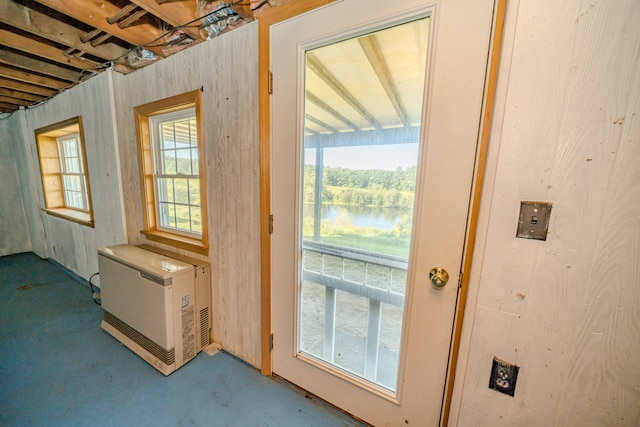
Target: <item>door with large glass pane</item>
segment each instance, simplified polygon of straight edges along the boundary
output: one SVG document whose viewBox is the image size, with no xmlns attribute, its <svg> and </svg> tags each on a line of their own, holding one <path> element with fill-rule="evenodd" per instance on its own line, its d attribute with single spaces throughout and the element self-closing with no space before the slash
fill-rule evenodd
<svg viewBox="0 0 640 427">
<path fill-rule="evenodd" d="M 436 424 L 439 418 L 448 359 L 480 115 L 493 3 L 489 1 L 455 0 L 394 2 L 345 0 L 271 27 L 271 61 L 273 74 L 272 121 L 273 158 L 272 191 L 274 230 L 272 237 L 273 371 L 362 419 L 375 424 Z"/>
</svg>

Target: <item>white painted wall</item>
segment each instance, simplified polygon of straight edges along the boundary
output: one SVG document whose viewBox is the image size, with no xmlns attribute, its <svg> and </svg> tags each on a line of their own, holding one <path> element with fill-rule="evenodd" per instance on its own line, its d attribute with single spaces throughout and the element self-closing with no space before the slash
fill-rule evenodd
<svg viewBox="0 0 640 427">
<path fill-rule="evenodd" d="M 116 113 L 123 179 L 128 242 L 133 244 L 146 243 L 176 251 L 175 249 L 146 240 L 140 232 L 144 227 L 141 206 L 140 180 L 133 107 L 197 89 L 203 89 L 204 138 L 206 163 L 209 236 L 210 248 L 208 257 L 182 251 L 178 252 L 209 261 L 212 266 L 212 338 L 227 350 L 257 367 L 261 364 L 260 343 L 260 296 L 259 171 L 257 22 L 253 22 L 165 59 L 128 75 L 115 75 Z"/>
<path fill-rule="evenodd" d="M 485 185 L 451 422 L 460 426 L 511 425 L 527 426 L 640 425 L 640 254 L 640 29 L 640 3 L 635 0 L 519 0 L 511 0 L 508 5 L 507 24 Z M 38 255 L 51 257 L 85 277 L 92 272 L 97 247 L 122 241 L 143 243 L 133 106 L 202 87 L 204 100 L 213 298 L 214 340 L 253 365 L 260 367 L 259 197 L 257 115 L 257 25 L 252 23 L 129 75 L 101 74 L 36 109 L 18 113 L 0 125 L 0 131 L 14 143 L 15 159 L 0 161 L 3 175 L 17 172 L 24 209 L 6 210 L 14 196 L 0 195 L 0 208 L 11 215 L 11 222 L 0 222 L 0 233 L 15 222 L 15 235 L 24 236 Z M 83 115 L 97 229 L 67 226 L 41 212 L 42 198 L 33 130 L 79 114 Z M 520 200 L 537 200 L 554 202 L 549 237 L 545 242 L 514 238 Z M 515 397 L 508 397 L 487 388 L 493 355 L 521 366 Z M 26 249 L 10 243 L 16 252 Z M 28 231 L 18 231 L 26 221 Z"/>
<path fill-rule="evenodd" d="M 640 3 L 636 0 L 549 0 L 535 1 L 521 0 L 508 2 L 505 42 L 500 68 L 496 117 L 493 126 L 488 165 L 488 178 L 485 184 L 462 348 L 450 425 L 469 426 L 640 426 L 640 31 Z M 550 201 L 554 204 L 547 241 L 515 239 L 520 200 Z M 488 389 L 491 360 L 495 356 L 517 364 L 520 370 L 514 398 Z"/>
<path fill-rule="evenodd" d="M 111 71 L 97 76 L 59 95 L 38 107 L 24 111 L 11 124 L 16 150 L 16 156 L 27 220 L 33 252 L 44 258 L 50 258 L 86 279 L 98 271 L 97 251 L 100 247 L 125 241 L 117 151 L 112 106 Z M 34 130 L 71 118 L 82 115 L 90 185 L 92 192 L 95 228 L 88 227 L 46 214 L 43 210 L 44 202 Z"/>
<path fill-rule="evenodd" d="M 0 256 L 24 252 L 32 251 L 31 239 L 27 224 L 27 218 L 23 201 L 21 176 L 18 172 L 18 155 L 23 151 L 22 136 L 24 117 L 24 110 L 19 110 L 12 115 L 0 120 L 0 133 L 2 137 L 0 141 L 0 168 L 2 179 L 0 195 Z"/>
</svg>

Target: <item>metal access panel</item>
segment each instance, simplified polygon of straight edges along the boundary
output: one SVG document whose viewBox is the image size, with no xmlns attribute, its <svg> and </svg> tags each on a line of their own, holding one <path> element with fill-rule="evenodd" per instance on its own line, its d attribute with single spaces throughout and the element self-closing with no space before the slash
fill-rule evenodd
<svg viewBox="0 0 640 427">
<path fill-rule="evenodd" d="M 516 237 L 529 239 L 546 240 L 547 236 L 552 205 L 552 204 L 548 202 L 522 201 L 520 211 L 518 226 Z"/>
</svg>

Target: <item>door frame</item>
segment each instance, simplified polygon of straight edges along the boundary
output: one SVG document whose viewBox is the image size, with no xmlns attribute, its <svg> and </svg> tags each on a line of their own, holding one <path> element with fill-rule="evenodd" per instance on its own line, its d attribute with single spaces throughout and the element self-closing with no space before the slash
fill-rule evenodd
<svg viewBox="0 0 640 427">
<path fill-rule="evenodd" d="M 271 350 L 273 345 L 271 322 L 271 233 L 273 225 L 271 221 L 271 121 L 270 98 L 272 90 L 270 72 L 270 30 L 272 25 L 334 2 L 336 0 L 291 0 L 262 14 L 258 17 L 258 76 L 259 110 L 260 164 L 260 238 L 261 260 L 261 373 L 266 376 L 272 376 Z M 460 287 L 456 304 L 452 332 L 452 339 L 440 420 L 442 425 L 447 425 L 451 408 L 456 369 L 460 346 L 476 235 L 480 203 L 484 181 L 489 140 L 495 101 L 496 90 L 507 0 L 495 0 L 491 38 L 481 116 L 479 127 L 475 169 L 472 184 L 472 192 L 470 197 L 468 219 L 463 252 Z"/>
</svg>

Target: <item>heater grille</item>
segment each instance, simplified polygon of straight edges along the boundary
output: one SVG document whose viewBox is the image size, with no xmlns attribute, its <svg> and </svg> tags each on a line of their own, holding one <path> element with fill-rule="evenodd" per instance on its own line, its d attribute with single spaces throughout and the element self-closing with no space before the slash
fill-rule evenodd
<svg viewBox="0 0 640 427">
<path fill-rule="evenodd" d="M 175 350 L 174 348 L 167 350 L 163 348 L 149 339 L 139 332 L 108 312 L 103 309 L 103 320 L 109 324 L 136 343 L 167 365 L 171 365 L 175 363 Z"/>
<path fill-rule="evenodd" d="M 209 307 L 206 307 L 200 310 L 200 345 L 199 349 L 202 349 L 209 345 Z"/>
</svg>

